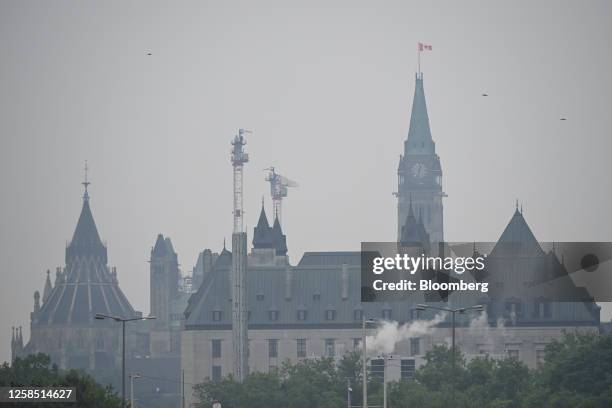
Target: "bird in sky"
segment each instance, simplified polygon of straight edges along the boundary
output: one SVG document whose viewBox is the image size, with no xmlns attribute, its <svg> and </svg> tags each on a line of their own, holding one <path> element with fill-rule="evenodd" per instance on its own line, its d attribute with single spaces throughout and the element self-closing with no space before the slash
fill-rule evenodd
<svg viewBox="0 0 612 408">
<path fill-rule="evenodd" d="M 489 95 L 485 93 L 482 93 L 483 98 L 484 97 L 487 97 Z"/>
<path fill-rule="evenodd" d="M 149 52 L 148 51 L 147 56 L 151 56 L 152 54 L 153 53 Z"/>
<path fill-rule="evenodd" d="M 568 120 L 564 117 L 560 118 L 561 121 L 565 121 Z"/>
</svg>

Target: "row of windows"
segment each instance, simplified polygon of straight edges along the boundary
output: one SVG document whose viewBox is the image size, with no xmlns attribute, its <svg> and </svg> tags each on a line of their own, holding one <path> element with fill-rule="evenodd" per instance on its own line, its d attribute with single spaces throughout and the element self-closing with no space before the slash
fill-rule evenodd
<svg viewBox="0 0 612 408">
<path fill-rule="evenodd" d="M 278 358 L 279 352 L 279 339 L 268 339 L 268 358 Z M 307 355 L 307 339 L 296 339 L 296 353 L 298 358 L 305 358 Z M 324 339 L 324 355 L 327 357 L 335 357 L 335 339 Z M 222 341 L 219 339 L 212 339 L 212 358 L 222 358 Z M 420 355 L 420 338 L 410 338 L 410 356 Z M 360 338 L 353 338 L 353 347 L 355 350 L 359 348 L 361 340 Z"/>
<path fill-rule="evenodd" d="M 333 321 L 337 319 L 337 311 L 334 309 L 329 309 L 325 311 L 325 320 L 329 321 Z M 277 310 L 270 310 L 268 313 L 268 317 L 270 321 L 278 321 L 281 312 Z M 304 309 L 299 309 L 297 312 L 297 319 L 301 321 L 307 320 L 308 315 L 308 311 Z M 354 321 L 361 321 L 363 318 L 363 311 L 360 309 L 355 309 L 353 313 Z M 386 320 L 392 320 L 392 309 L 383 309 L 382 314 L 382 318 Z M 212 313 L 212 317 L 213 321 L 222 321 L 222 311 L 218 310 L 214 310 Z M 411 318 L 415 320 L 420 318 L 419 310 L 411 310 Z M 250 310 L 247 317 L 250 318 Z"/>
<path fill-rule="evenodd" d="M 552 308 L 551 302 L 545 299 L 541 298 L 535 300 L 533 304 L 532 313 L 532 317 L 539 318 L 547 318 L 552 316 Z M 505 303 L 505 314 L 509 317 L 513 316 L 516 317 L 523 317 L 523 304 L 520 300 L 516 299 L 512 299 Z"/>
</svg>

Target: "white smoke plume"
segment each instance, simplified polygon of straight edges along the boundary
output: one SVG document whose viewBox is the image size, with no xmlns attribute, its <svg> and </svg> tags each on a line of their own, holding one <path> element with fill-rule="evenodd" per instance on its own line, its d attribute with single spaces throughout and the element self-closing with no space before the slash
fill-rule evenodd
<svg viewBox="0 0 612 408">
<path fill-rule="evenodd" d="M 508 335 L 503 318 L 498 318 L 495 326 L 489 325 L 487 311 L 481 313 L 475 318 L 470 321 L 468 331 L 468 335 L 474 338 L 478 338 L 480 343 L 485 344 L 495 344 L 496 340 L 508 338 Z"/>
<path fill-rule="evenodd" d="M 394 352 L 396 344 L 404 340 L 415 337 L 419 337 L 430 334 L 435 326 L 441 322 L 446 318 L 446 313 L 440 313 L 430 320 L 417 320 L 411 323 L 407 323 L 400 326 L 398 322 L 394 321 L 385 321 L 378 326 L 375 334 L 366 338 L 366 345 L 368 354 L 390 354 Z"/>
</svg>

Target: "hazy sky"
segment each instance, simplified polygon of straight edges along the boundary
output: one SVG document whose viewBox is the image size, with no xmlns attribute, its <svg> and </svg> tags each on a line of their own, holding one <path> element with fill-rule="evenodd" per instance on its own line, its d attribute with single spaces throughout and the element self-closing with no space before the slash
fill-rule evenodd
<svg viewBox="0 0 612 408">
<path fill-rule="evenodd" d="M 246 217 L 250 241 L 263 194 L 270 210 L 269 189 L 262 170 L 271 165 L 301 184 L 284 203 L 283 223 L 293 264 L 308 250 L 358 250 L 360 241 L 394 240 L 396 231 L 396 169 L 409 124 L 418 40 L 433 44 L 433 51 L 423 55 L 422 66 L 432 131 L 443 166 L 445 191 L 445 236 L 446 240 L 495 241 L 513 213 L 515 197 L 522 201 L 528 223 L 541 241 L 612 241 L 609 153 L 612 147 L 609 122 L 612 103 L 612 1 L 481 2 L 371 1 L 244 2 L 0 1 L 0 274 L 0 361 L 10 357 L 10 326 L 23 324 L 27 339 L 34 290 L 42 290 L 46 270 L 63 265 L 65 242 L 71 238 L 80 210 L 84 159 L 90 164 L 92 210 L 102 237 L 108 244 L 110 264 L 117 266 L 120 285 L 135 308 L 148 314 L 148 256 L 158 232 L 171 237 L 184 271 L 191 269 L 201 248 L 219 250 L 232 229 L 232 171 L 229 159 L 230 140 L 239 126 L 255 130 L 247 146 L 252 161 L 246 165 Z"/>
</svg>

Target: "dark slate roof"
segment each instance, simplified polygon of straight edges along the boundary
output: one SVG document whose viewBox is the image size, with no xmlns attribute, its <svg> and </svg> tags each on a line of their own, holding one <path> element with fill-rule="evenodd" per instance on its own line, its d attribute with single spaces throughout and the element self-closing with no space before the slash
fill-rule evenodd
<svg viewBox="0 0 612 408">
<path fill-rule="evenodd" d="M 81 255 L 93 255 L 101 257 L 106 261 L 107 251 L 105 246 L 100 239 L 96 225 L 90 208 L 89 201 L 86 196 L 83 202 L 82 208 L 72 240 L 66 251 L 66 259 L 72 256 Z"/>
<path fill-rule="evenodd" d="M 342 264 L 346 264 L 350 266 L 360 266 L 361 258 L 361 253 L 357 251 L 336 251 L 334 252 L 305 252 L 298 264 L 299 267 L 312 266 L 341 266 Z"/>
<path fill-rule="evenodd" d="M 540 256 L 545 254 L 525 220 L 522 214 L 517 208 L 494 248 L 491 253 L 491 256 L 501 256 L 505 255 L 512 256 Z"/>
<path fill-rule="evenodd" d="M 326 326 L 331 327 L 338 325 L 351 326 L 360 326 L 360 321 L 355 319 L 355 309 L 361 309 L 359 278 L 361 269 L 357 266 L 348 266 L 349 280 L 349 297 L 343 301 L 342 296 L 341 266 L 298 266 L 292 268 L 292 291 L 290 300 L 286 298 L 286 267 L 249 267 L 247 275 L 248 284 L 249 326 L 271 327 L 282 325 Z M 229 269 L 214 269 L 197 294 L 193 295 L 186 313 L 186 324 L 188 328 L 222 327 L 227 328 L 231 327 L 231 307 Z M 383 304 L 372 303 L 366 306 L 367 310 L 382 315 Z M 397 308 L 397 318 L 409 319 L 409 310 Z M 298 310 L 306 310 L 306 320 L 302 321 L 297 318 Z M 335 310 L 334 320 L 326 320 L 326 310 Z M 213 321 L 213 312 L 221 311 L 221 321 Z M 278 320 L 271 320 L 269 311 L 278 311 Z"/>
<path fill-rule="evenodd" d="M 247 270 L 249 327 L 254 329 L 311 328 L 360 328 L 357 310 L 362 310 L 367 317 L 383 317 L 383 310 L 390 310 L 392 320 L 406 322 L 413 319 L 412 311 L 418 303 L 424 303 L 422 294 L 411 294 L 405 299 L 386 302 L 361 302 L 360 273 L 361 252 L 306 252 L 297 266 L 250 266 Z M 540 250 L 539 254 L 527 258 L 510 258 L 510 263 L 504 263 L 503 258 L 491 253 L 486 262 L 487 271 L 496 275 L 496 281 L 503 282 L 502 288 L 515 288 L 510 294 L 500 293 L 492 294 L 456 293 L 450 294 L 449 301 L 456 307 L 493 302 L 488 322 L 495 325 L 498 318 L 505 317 L 504 310 L 506 302 L 517 293 L 523 293 L 520 300 L 525 313 L 513 324 L 527 326 L 599 325 L 599 309 L 592 301 L 576 302 L 556 301 L 549 318 L 543 319 L 532 314 L 534 302 L 543 296 L 542 286 L 550 286 L 549 280 L 529 291 L 525 287 L 526 282 L 539 282 L 533 273 L 552 271 L 553 277 L 568 277 L 562 265 Z M 231 297 L 230 284 L 231 252 L 224 250 L 215 265 L 212 272 L 206 276 L 198 291 L 190 297 L 185 313 L 187 330 L 217 329 L 231 329 Z M 533 236 L 521 214 L 515 214 L 510 231 L 501 235 L 504 240 L 517 234 L 522 238 Z M 575 287 L 566 279 L 555 286 L 568 293 L 576 293 Z M 348 285 L 348 297 L 342 298 L 342 290 L 345 281 Z M 432 318 L 435 312 L 426 310 L 420 318 Z M 327 310 L 334 310 L 334 320 L 326 320 Z M 306 311 L 306 320 L 298 320 L 298 311 Z M 220 312 L 221 317 L 219 321 L 214 320 L 213 312 Z M 290 284 L 290 293 L 286 292 L 288 280 Z M 449 325 L 448 319 L 442 325 Z M 291 275 L 287 281 L 288 270 Z"/>
<path fill-rule="evenodd" d="M 66 268 L 61 272 L 57 272 L 55 285 L 36 316 L 34 324 L 45 325 L 85 324 L 92 323 L 95 313 L 99 313 L 129 318 L 135 317 L 136 313 L 118 285 L 116 273 L 110 271 L 107 265 L 106 249 L 99 238 L 94 220 L 86 197 L 83 204 L 83 208 L 75 231 L 74 238 L 66 250 Z"/>
<path fill-rule="evenodd" d="M 257 226 L 254 228 L 253 239 L 252 244 L 254 249 L 270 248 L 274 248 L 274 237 L 273 232 L 270 226 L 262 202 L 262 206 Z"/>
<path fill-rule="evenodd" d="M 405 143 L 405 154 L 435 154 L 435 144 L 432 138 L 429 121 L 423 84 L 422 73 L 416 75 L 415 89 L 412 107 L 410 125 L 407 139 Z"/>
<path fill-rule="evenodd" d="M 270 227 L 262 201 L 262 207 L 257 225 L 254 229 L 252 245 L 254 249 L 275 249 L 277 255 L 282 256 L 287 255 L 287 250 L 286 237 L 283 233 L 280 223 L 276 217 L 272 227 Z"/>
</svg>

